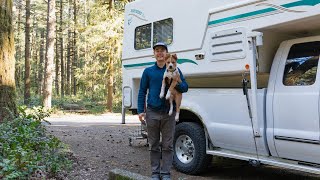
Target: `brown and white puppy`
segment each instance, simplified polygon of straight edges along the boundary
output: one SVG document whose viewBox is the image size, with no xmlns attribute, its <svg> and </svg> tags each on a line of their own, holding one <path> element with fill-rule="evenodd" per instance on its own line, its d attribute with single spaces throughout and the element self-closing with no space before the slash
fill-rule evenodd
<svg viewBox="0 0 320 180">
<path fill-rule="evenodd" d="M 168 91 L 165 98 L 170 101 L 170 106 L 169 115 L 172 115 L 173 111 L 173 100 L 175 101 L 176 105 L 176 111 L 175 120 L 179 122 L 180 104 L 181 106 L 182 97 L 182 93 L 181 93 L 174 88 L 177 84 L 180 77 L 179 71 L 177 67 L 177 58 L 176 54 L 167 54 L 165 58 L 166 64 L 166 70 L 163 77 L 161 90 L 160 94 L 160 98 L 164 97 L 165 88 L 167 84 L 169 87 Z"/>
</svg>

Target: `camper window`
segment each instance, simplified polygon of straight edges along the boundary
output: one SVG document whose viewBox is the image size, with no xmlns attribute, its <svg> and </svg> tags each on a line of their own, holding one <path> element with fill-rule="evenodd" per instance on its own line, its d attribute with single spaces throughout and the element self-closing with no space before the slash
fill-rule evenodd
<svg viewBox="0 0 320 180">
<path fill-rule="evenodd" d="M 134 48 L 137 50 L 149 48 L 151 48 L 151 24 L 152 23 L 140 26 L 138 26 L 135 30 L 135 37 Z"/>
<path fill-rule="evenodd" d="M 168 45 L 172 43 L 173 37 L 173 22 L 172 18 L 170 18 L 163 20 L 154 22 L 153 25 L 153 44 L 157 43 L 158 42 L 164 42 Z"/>
<path fill-rule="evenodd" d="M 311 85 L 315 83 L 318 64 L 320 51 L 320 42 L 310 42 L 306 43 L 302 43 L 293 45 L 290 49 L 289 54 L 287 58 L 285 69 L 284 68 L 283 84 L 287 86 L 298 86 Z"/>
<path fill-rule="evenodd" d="M 157 43 L 158 42 L 163 42 L 167 44 L 168 45 L 172 43 L 173 39 L 173 22 L 172 18 L 161 20 L 156 22 L 136 27 L 135 32 L 135 37 L 134 48 L 137 50 L 151 48 L 151 40 L 152 24 L 153 26 L 153 44 Z"/>
</svg>

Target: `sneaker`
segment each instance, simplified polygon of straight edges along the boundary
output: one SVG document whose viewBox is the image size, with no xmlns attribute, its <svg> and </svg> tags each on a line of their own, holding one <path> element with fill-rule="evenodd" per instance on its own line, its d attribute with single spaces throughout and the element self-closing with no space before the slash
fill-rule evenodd
<svg viewBox="0 0 320 180">
<path fill-rule="evenodd" d="M 158 174 L 154 174 L 151 176 L 151 180 L 160 180 L 160 175 Z"/>
<path fill-rule="evenodd" d="M 162 175 L 162 180 L 171 180 L 170 175 L 169 175 L 165 174 L 167 175 Z"/>
<path fill-rule="evenodd" d="M 171 180 L 170 175 L 164 175 L 163 177 L 162 175 L 162 180 Z"/>
</svg>

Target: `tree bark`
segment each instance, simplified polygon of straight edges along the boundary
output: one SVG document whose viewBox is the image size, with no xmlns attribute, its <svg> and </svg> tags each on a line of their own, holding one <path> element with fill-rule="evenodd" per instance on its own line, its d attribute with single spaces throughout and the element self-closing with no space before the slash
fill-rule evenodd
<svg viewBox="0 0 320 180">
<path fill-rule="evenodd" d="M 18 11 L 17 26 L 17 34 L 18 32 L 16 46 L 17 47 L 16 51 L 16 55 L 15 57 L 16 61 L 20 61 L 21 57 L 21 49 L 20 38 L 20 34 L 21 30 L 20 32 L 21 18 L 21 12 L 22 6 L 21 1 L 18 1 L 18 4 L 19 2 L 17 9 L 18 7 Z M 18 88 L 19 89 L 21 88 L 20 81 L 21 72 L 20 71 L 20 65 L 17 64 L 16 66 L 15 75 L 15 81 Z"/>
<path fill-rule="evenodd" d="M 25 105 L 29 105 L 30 103 L 30 89 L 31 85 L 30 70 L 30 31 L 30 0 L 26 0 L 26 14 L 25 33 L 25 75 L 24 80 L 25 84 L 24 99 L 24 103 Z"/>
<path fill-rule="evenodd" d="M 12 8 L 13 4 L 12 0 L 1 0 L 0 3 L 0 68 L 0 122 L 3 122 L 3 120 L 11 118 L 17 113 L 15 98 L 16 98 L 15 93 L 15 80 L 14 76 L 15 70 L 14 45 L 14 41 L 12 21 Z"/>
<path fill-rule="evenodd" d="M 60 59 L 59 46 L 58 33 L 56 33 L 56 46 L 55 51 L 56 55 L 55 60 L 55 85 L 56 95 L 59 95 L 60 88 L 59 85 L 59 76 L 60 78 L 59 74 L 60 70 L 59 72 L 60 68 L 59 69 L 60 65 Z M 57 20 L 56 19 L 56 24 L 58 24 Z"/>
<path fill-rule="evenodd" d="M 38 41 L 39 37 L 37 29 L 37 24 L 34 24 L 33 26 L 35 29 L 34 34 L 33 32 L 32 39 L 33 39 L 31 45 L 31 55 L 33 62 L 31 66 L 33 67 L 33 72 L 38 72 L 39 70 L 39 60 L 38 55 L 39 49 L 39 45 Z M 35 94 L 39 94 L 38 89 L 39 84 L 37 83 L 38 81 L 38 77 L 37 73 L 32 73 L 32 81 L 31 81 L 35 87 Z M 34 17 L 34 22 L 36 22 L 35 18 Z"/>
<path fill-rule="evenodd" d="M 70 35 L 71 33 L 69 29 L 68 32 L 68 38 L 67 57 L 66 72 L 67 70 L 66 74 L 67 78 L 66 89 L 66 94 L 68 95 L 72 94 L 70 93 L 71 91 L 71 64 L 71 42 L 72 44 L 71 39 L 71 35 Z"/>
<path fill-rule="evenodd" d="M 113 97 L 114 75 L 114 55 L 113 57 L 114 51 L 114 47 L 110 47 L 111 49 L 108 54 L 109 61 L 109 65 L 108 69 L 106 86 L 107 86 L 107 110 L 110 112 L 112 112 L 113 101 Z M 109 0 L 109 5 L 108 9 L 110 13 L 113 10 L 114 6 L 114 0 Z"/>
<path fill-rule="evenodd" d="M 64 57 L 63 52 L 64 54 L 63 47 L 63 31 L 62 29 L 63 23 L 62 19 L 63 15 L 63 2 L 64 1 L 60 0 L 60 30 L 59 28 L 60 34 L 60 54 L 61 70 L 61 97 L 64 97 L 64 90 L 65 92 L 64 88 L 65 78 L 64 59 L 63 59 Z"/>
<path fill-rule="evenodd" d="M 48 109 L 51 108 L 52 91 L 53 73 L 54 54 L 54 50 L 55 30 L 55 23 L 56 19 L 55 14 L 55 0 L 48 0 L 48 5 L 47 22 L 46 51 L 46 66 L 45 64 L 46 71 L 44 81 L 43 102 L 43 106 Z"/>
<path fill-rule="evenodd" d="M 64 66 L 65 68 L 64 58 L 63 43 L 63 39 L 64 38 L 60 37 L 60 44 L 61 42 L 60 46 L 61 66 L 61 97 L 64 97 L 65 91 L 65 70 Z"/>
<path fill-rule="evenodd" d="M 108 8 L 110 12 L 114 7 L 114 0 L 109 0 L 109 7 Z"/>
<path fill-rule="evenodd" d="M 77 81 L 75 75 L 76 70 L 77 66 L 78 63 L 76 62 L 78 61 L 77 54 L 77 40 L 76 42 L 77 38 L 76 34 L 77 22 L 77 0 L 74 0 L 74 5 L 73 3 L 74 11 L 74 29 L 73 29 L 74 31 L 73 36 L 74 34 L 73 39 L 73 61 L 72 66 L 73 66 L 72 70 L 73 74 L 72 72 L 73 82 L 73 95 L 76 95 L 77 91 Z"/>
<path fill-rule="evenodd" d="M 66 90 L 66 94 L 69 95 L 71 94 L 71 55 L 72 57 L 71 52 L 72 45 L 71 32 L 71 25 L 69 22 L 68 31 L 68 36 L 67 59 L 67 63 L 66 67 L 67 65 L 66 71 L 67 71 L 66 73 L 67 77 Z M 71 8 L 72 0 L 69 0 L 69 9 L 68 12 L 69 10 L 68 18 L 70 22 L 71 20 Z"/>
<path fill-rule="evenodd" d="M 114 87 L 113 89 L 114 83 L 114 71 L 113 60 L 113 56 L 111 56 L 112 52 L 109 55 L 109 67 L 108 67 L 109 69 L 107 75 L 107 80 L 106 84 L 107 88 L 106 87 L 107 91 L 107 108 L 108 112 L 112 112 L 113 102 L 113 91 Z"/>
<path fill-rule="evenodd" d="M 40 50 L 39 55 L 40 53 L 39 57 L 40 55 L 39 65 L 38 70 L 39 68 L 38 75 L 38 84 L 39 82 L 38 88 L 39 96 L 41 96 L 43 91 L 43 77 L 44 61 L 44 29 L 43 31 L 42 29 L 41 34 Z"/>
</svg>

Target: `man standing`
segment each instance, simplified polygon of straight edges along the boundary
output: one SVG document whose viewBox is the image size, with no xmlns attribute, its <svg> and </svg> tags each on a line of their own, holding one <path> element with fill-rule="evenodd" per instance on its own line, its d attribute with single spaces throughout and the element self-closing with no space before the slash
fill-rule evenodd
<svg viewBox="0 0 320 180">
<path fill-rule="evenodd" d="M 140 83 L 140 87 L 138 97 L 138 111 L 140 122 L 145 117 L 147 125 L 148 139 L 149 143 L 150 157 L 152 173 L 152 180 L 159 180 L 161 176 L 163 180 L 170 180 L 170 170 L 172 166 L 173 158 L 173 141 L 176 121 L 174 120 L 175 112 L 170 116 L 168 114 L 169 107 L 166 103 L 165 98 L 159 99 L 163 77 L 166 67 L 165 57 L 168 51 L 166 43 L 158 42 L 153 47 L 153 52 L 156 59 L 155 65 L 149 67 L 144 70 Z M 178 84 L 176 88 L 179 92 L 183 93 L 188 91 L 188 85 L 179 69 L 180 77 L 178 77 Z M 162 136 L 162 151 L 160 151 L 160 132 Z M 147 108 L 145 111 L 145 104 L 148 89 Z M 162 164 L 160 164 L 161 155 L 162 153 Z"/>
</svg>

